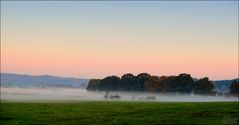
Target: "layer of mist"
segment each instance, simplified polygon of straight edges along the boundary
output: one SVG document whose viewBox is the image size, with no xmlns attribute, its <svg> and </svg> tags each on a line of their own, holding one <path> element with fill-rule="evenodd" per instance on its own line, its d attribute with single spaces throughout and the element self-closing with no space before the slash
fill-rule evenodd
<svg viewBox="0 0 239 125">
<path fill-rule="evenodd" d="M 107 93 L 103 92 L 88 92 L 84 89 L 64 88 L 16 88 L 18 87 L 11 88 L 1 87 L 1 101 L 17 101 L 38 102 L 51 101 L 49 102 L 60 101 L 68 102 L 81 101 L 149 101 L 170 102 L 217 102 L 238 101 L 239 103 L 239 98 L 237 97 L 227 96 L 211 96 L 189 95 L 168 94 L 156 93 L 150 93 L 128 92 L 111 92 Z"/>
</svg>

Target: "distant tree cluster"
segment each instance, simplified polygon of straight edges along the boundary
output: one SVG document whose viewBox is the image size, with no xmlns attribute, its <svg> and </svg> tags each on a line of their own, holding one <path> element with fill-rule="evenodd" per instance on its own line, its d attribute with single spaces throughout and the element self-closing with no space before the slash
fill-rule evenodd
<svg viewBox="0 0 239 125">
<path fill-rule="evenodd" d="M 126 74 L 124 74 L 121 78 L 117 76 L 109 76 L 103 79 L 91 79 L 88 84 L 87 89 L 87 90 L 92 91 L 135 91 L 156 92 L 169 92 L 186 93 L 205 94 L 212 94 L 214 90 L 214 86 L 212 82 L 207 77 L 194 81 L 190 74 L 180 74 L 177 76 L 152 76 L 149 74 L 145 73 L 141 73 L 136 76 L 130 73 Z"/>
<path fill-rule="evenodd" d="M 87 90 L 94 91 L 144 91 L 144 84 L 146 80 L 150 77 L 150 75 L 146 73 L 142 73 L 136 76 L 133 75 L 133 74 L 127 73 L 129 74 L 125 74 L 120 78 L 117 76 L 109 76 L 101 80 L 99 79 L 91 79 L 88 84 L 87 89 Z"/>
<path fill-rule="evenodd" d="M 168 76 L 170 77 L 164 76 L 160 77 L 156 76 L 153 76 L 148 79 L 145 83 L 145 90 L 151 92 L 172 92 L 187 93 L 191 93 L 193 89 L 194 85 L 194 82 L 192 78 L 189 74 L 181 74 L 178 76 Z"/>
</svg>

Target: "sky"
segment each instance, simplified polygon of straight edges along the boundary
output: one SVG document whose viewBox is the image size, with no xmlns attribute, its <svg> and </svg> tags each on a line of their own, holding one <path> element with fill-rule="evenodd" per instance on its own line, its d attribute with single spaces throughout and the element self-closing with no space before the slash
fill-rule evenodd
<svg viewBox="0 0 239 125">
<path fill-rule="evenodd" d="M 90 78 L 103 78 L 110 75 L 116 75 L 121 76 L 126 73 L 132 73 L 136 75 L 142 72 L 160 76 L 165 75 L 177 75 L 181 73 L 188 73 L 197 78 L 201 78 L 206 76 L 213 80 L 238 78 L 238 51 L 238 1 L 173 1 L 169 2 L 165 1 L 69 1 L 1 1 L 1 72 L 40 75 L 45 74 L 69 77 Z"/>
</svg>

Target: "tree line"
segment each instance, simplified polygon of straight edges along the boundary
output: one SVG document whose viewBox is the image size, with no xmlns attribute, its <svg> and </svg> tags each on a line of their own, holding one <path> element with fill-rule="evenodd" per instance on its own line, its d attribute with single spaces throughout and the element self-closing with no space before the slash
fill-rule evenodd
<svg viewBox="0 0 239 125">
<path fill-rule="evenodd" d="M 161 76 L 161 77 L 148 74 L 149 73 L 141 73 L 136 76 L 130 73 L 126 73 L 128 74 L 124 74 L 121 78 L 117 76 L 109 76 L 103 79 L 91 79 L 88 84 L 87 89 L 89 91 L 137 91 L 152 92 L 171 93 L 175 92 L 180 93 L 190 93 L 201 94 L 212 95 L 216 94 L 216 91 L 213 82 L 208 79 L 210 78 L 207 77 L 199 79 L 196 80 L 192 78 L 190 74 L 185 74 L 187 73 L 180 74 L 177 76 Z"/>
</svg>

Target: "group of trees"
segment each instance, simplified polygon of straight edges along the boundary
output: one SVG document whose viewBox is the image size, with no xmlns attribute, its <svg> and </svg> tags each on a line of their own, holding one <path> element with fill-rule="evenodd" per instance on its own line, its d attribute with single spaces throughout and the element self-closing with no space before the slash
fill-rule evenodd
<svg viewBox="0 0 239 125">
<path fill-rule="evenodd" d="M 190 74 L 180 74 L 177 76 L 160 76 L 162 77 L 156 76 L 152 76 L 149 74 L 145 73 L 141 73 L 136 76 L 132 74 L 128 73 L 129 74 L 125 74 L 120 78 L 117 76 L 109 76 L 101 80 L 99 79 L 91 79 L 88 84 L 87 89 L 87 90 L 94 91 L 135 91 L 156 92 L 170 92 L 187 93 L 191 93 L 193 92 L 197 94 L 209 94 L 213 93 L 214 87 L 213 83 L 206 77 L 198 80 L 194 81 Z"/>
<path fill-rule="evenodd" d="M 194 80 L 192 78 L 189 74 L 181 74 L 177 76 L 160 76 L 162 77 L 154 76 L 150 77 L 145 83 L 145 91 L 154 92 L 174 92 L 187 93 L 191 93 L 193 91 L 194 87 Z"/>
<path fill-rule="evenodd" d="M 144 91 L 145 86 L 144 84 L 146 80 L 150 77 L 150 75 L 146 73 L 142 73 L 136 76 L 133 76 L 135 75 L 128 73 L 130 74 L 125 74 L 120 78 L 117 76 L 109 76 L 101 80 L 99 79 L 91 79 L 88 84 L 87 89 L 87 90 L 96 91 L 96 90 L 99 91 Z"/>
</svg>

